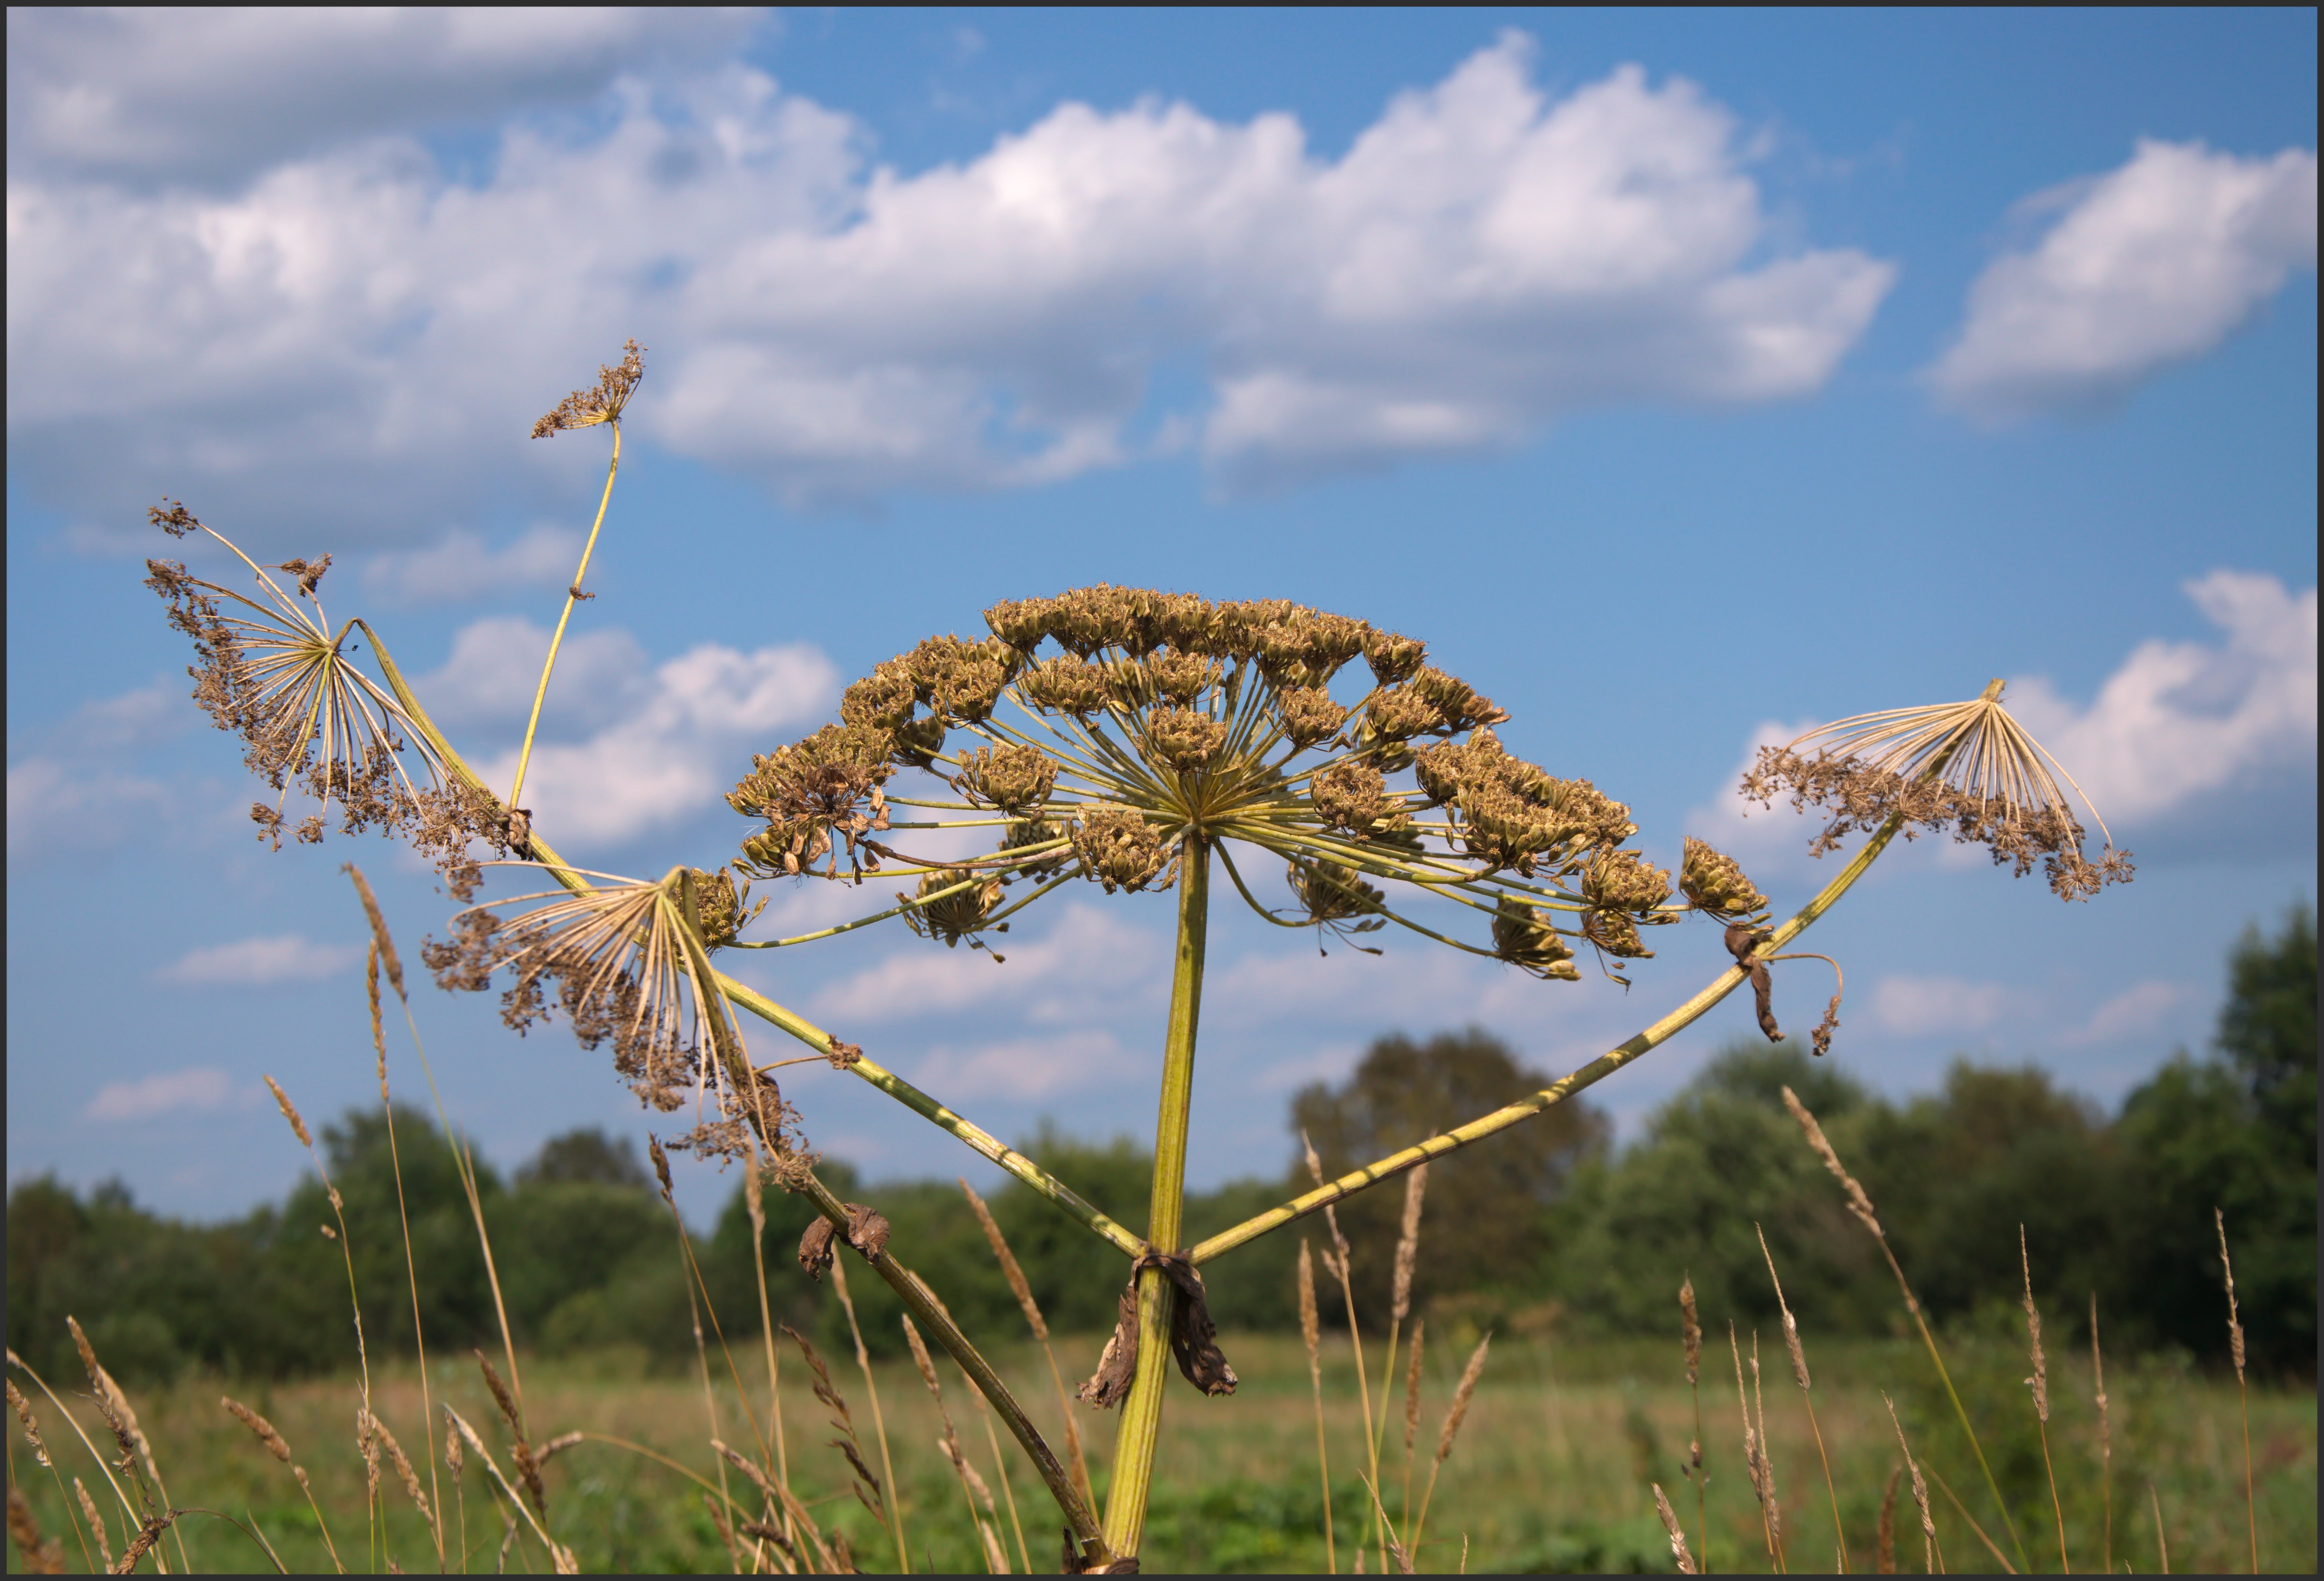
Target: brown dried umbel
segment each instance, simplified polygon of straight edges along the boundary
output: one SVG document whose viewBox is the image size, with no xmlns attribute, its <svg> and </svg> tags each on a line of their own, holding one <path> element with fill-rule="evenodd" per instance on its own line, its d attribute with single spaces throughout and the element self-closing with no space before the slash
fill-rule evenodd
<svg viewBox="0 0 2324 1581">
<path fill-rule="evenodd" d="M 1306 920 L 1317 925 L 1319 936 L 1325 931 L 1351 943 L 1355 935 L 1378 931 L 1385 927 L 1383 892 L 1338 863 L 1322 860 L 1305 864 L 1296 861 L 1287 864 L 1286 879 L 1296 903 Z M 1379 950 L 1360 945 L 1352 947 L 1376 956 Z M 1328 954 L 1319 943 L 1319 954 Z"/>
<path fill-rule="evenodd" d="M 1119 889 L 1133 892 L 1145 888 L 1163 869 L 1170 857 L 1158 832 L 1138 812 L 1124 809 L 1101 808 L 1085 812 L 1073 827 L 1072 844 L 1087 874 L 1101 883 L 1109 894 Z"/>
<path fill-rule="evenodd" d="M 911 908 L 904 911 L 905 921 L 915 934 L 954 946 L 965 941 L 980 950 L 987 948 L 978 937 L 1006 892 L 1002 879 L 957 866 L 923 876 L 913 896 L 897 895 Z M 1002 921 L 996 930 L 1007 932 L 1008 924 Z"/>
<path fill-rule="evenodd" d="M 643 348 L 632 338 L 625 342 L 623 360 L 616 366 L 601 366 L 599 382 L 595 387 L 573 391 L 557 407 L 537 421 L 530 435 L 534 439 L 547 438 L 561 430 L 579 429 L 617 421 L 641 378 Z"/>
<path fill-rule="evenodd" d="M 818 859 L 830 857 L 826 878 L 839 877 L 835 833 L 844 841 L 851 866 L 860 882 L 862 868 L 857 842 L 862 835 L 888 827 L 888 808 L 881 787 L 893 772 L 894 738 L 889 732 L 867 726 L 825 726 L 815 735 L 770 754 L 755 754 L 753 771 L 725 799 L 737 812 L 767 818 L 768 828 L 744 841 L 739 869 L 758 877 L 806 874 Z"/>
<path fill-rule="evenodd" d="M 1019 818 L 1046 804 L 1056 781 L 1058 763 L 1038 748 L 1024 745 L 1004 744 L 979 749 L 961 758 L 959 772 L 950 781 L 973 806 L 991 806 Z"/>
<path fill-rule="evenodd" d="M 1765 911 L 1767 902 L 1766 896 L 1755 886 L 1734 860 L 1692 836 L 1684 837 L 1679 887 L 1694 908 L 1722 921 Z"/>
<path fill-rule="evenodd" d="M 1763 747 L 1743 782 L 1743 794 L 1765 806 L 1785 791 L 1795 811 L 1815 805 L 1831 816 L 1810 846 L 1820 857 L 1852 834 L 1898 818 L 1908 840 L 1920 831 L 1950 832 L 1957 843 L 1985 845 L 1997 865 L 2007 865 L 2021 878 L 2040 860 L 2052 890 L 2062 901 L 2088 900 L 2107 883 L 2129 882 L 2135 871 L 2130 852 L 2115 850 L 2101 818 L 2097 820 L 2106 846 L 2095 864 L 2081 854 L 2086 836 L 2047 754 L 2002 707 L 1999 683 L 1968 703 L 1886 711 L 1839 721 L 1779 747 Z M 1821 743 L 1812 756 L 1796 750 L 1809 742 Z"/>
</svg>

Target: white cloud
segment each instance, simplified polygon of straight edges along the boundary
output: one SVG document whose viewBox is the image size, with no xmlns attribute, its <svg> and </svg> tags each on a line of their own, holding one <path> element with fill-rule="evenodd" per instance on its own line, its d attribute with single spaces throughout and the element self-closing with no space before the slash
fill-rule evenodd
<svg viewBox="0 0 2324 1581">
<path fill-rule="evenodd" d="M 1336 162 L 1314 158 L 1295 118 L 1274 113 L 1238 125 L 1151 100 L 1112 114 L 1066 103 L 972 162 L 909 175 L 866 163 L 862 128 L 738 66 L 649 90 L 626 81 L 596 136 L 505 126 L 488 177 L 462 185 L 410 140 L 331 145 L 273 165 L 229 193 L 99 187 L 52 171 L 12 174 L 9 192 L 10 421 L 28 485 L 84 519 L 131 522 L 157 489 L 192 495 L 212 518 L 261 529 L 327 507 L 346 533 L 395 539 L 529 458 L 542 489 L 575 488 L 574 439 L 530 447 L 530 419 L 630 332 L 653 347 L 633 420 L 669 448 L 754 474 L 795 501 L 1032 484 L 1131 459 L 1150 374 L 1165 359 L 1194 359 L 1213 372 L 1208 396 L 1165 417 L 1163 448 L 1192 439 L 1228 480 L 1248 485 L 1520 439 L 1563 412 L 1614 402 L 1741 403 L 1812 393 L 1860 335 L 1894 277 L 1892 266 L 1851 250 L 1776 248 L 1732 117 L 1682 79 L 1654 85 L 1634 66 L 1554 99 L 1532 82 L 1526 44 L 1513 34 L 1394 106 Z"/>
<path fill-rule="evenodd" d="M 2036 247 L 1996 260 L 1975 282 L 1960 337 L 1930 371 L 1932 384 L 1947 402 L 1981 418 L 2002 419 L 2054 408 L 2084 407 L 2118 398 L 2159 371 L 2211 351 L 2281 288 L 2292 269 L 2315 267 L 2317 254 L 2317 162 L 2313 152 L 2292 148 L 2264 159 L 2213 153 L 2201 144 L 2143 140 L 2126 166 L 2045 199 L 2065 210 Z"/>
<path fill-rule="evenodd" d="M 34 858 L 65 850 L 112 846 L 125 838 L 135 824 L 164 815 L 172 805 L 172 793 L 157 780 L 115 769 L 78 766 L 51 756 L 34 755 L 10 764 L 7 771 L 7 846 L 11 859 Z"/>
<path fill-rule="evenodd" d="M 210 1068 L 190 1068 L 126 1081 L 109 1082 L 102 1086 L 84 1111 L 84 1117 L 94 1122 L 129 1122 L 165 1115 L 208 1111 L 224 1107 L 236 1096 L 235 1085 L 225 1072 Z"/>
<path fill-rule="evenodd" d="M 2135 985 L 2103 1003 L 2086 1022 L 2060 1034 L 2057 1041 L 2065 1046 L 2079 1047 L 2131 1039 L 2151 1042 L 2158 1026 L 2169 1012 L 2199 997 L 2190 985 L 2151 979 Z"/>
<path fill-rule="evenodd" d="M 813 1001 L 815 1015 L 834 1024 L 876 1023 L 1004 1007 L 1028 1023 L 1052 1025 L 1111 1018 L 1130 1004 L 1161 998 L 1171 949 L 1168 939 L 1083 901 L 1069 901 L 1042 938 L 1022 941 L 994 934 L 988 939 L 1007 959 L 997 966 L 984 952 L 913 938 L 890 956 L 819 991 Z"/>
<path fill-rule="evenodd" d="M 739 42 L 752 20 L 736 10 L 609 7 L 193 9 L 132 13 L 100 9 L 12 8 L 8 17 L 10 156 L 118 176 L 221 178 L 349 136 L 437 123 L 482 120 L 525 105 L 586 104 L 615 77 L 656 59 L 696 55 Z"/>
<path fill-rule="evenodd" d="M 321 943 L 293 934 L 252 938 L 195 948 L 156 974 L 161 981 L 197 986 L 252 986 L 320 979 L 346 969 L 364 956 L 361 945 Z"/>
<path fill-rule="evenodd" d="M 1904 1037 L 1929 1037 L 1989 1031 L 2011 1015 L 2022 1013 L 2029 1005 L 2028 997 L 2020 991 L 1998 983 L 1968 981 L 1950 976 L 1888 975 L 1875 983 L 1870 998 L 1871 1020 L 1883 1031 Z"/>
<path fill-rule="evenodd" d="M 963 1100 L 991 1098 L 1038 1101 L 1095 1086 L 1114 1086 L 1152 1076 L 1105 1030 L 1067 1031 L 1051 1036 L 1008 1040 L 962 1049 L 940 1043 L 918 1061 L 910 1074 L 916 1085 Z"/>
<path fill-rule="evenodd" d="M 746 653 L 717 644 L 701 644 L 656 668 L 618 717 L 577 743 L 539 739 L 530 759 L 523 798 L 543 831 L 556 838 L 618 843 L 698 813 L 715 803 L 747 766 L 747 750 L 769 750 L 828 705 L 836 689 L 836 672 L 820 651 L 806 643 L 770 647 Z M 478 766 L 489 784 L 512 781 L 518 753 L 511 750 Z M 541 649 L 535 649 L 524 701 L 529 705 Z M 497 707 L 500 694 L 493 691 L 483 703 Z"/>
<path fill-rule="evenodd" d="M 2295 594 L 2273 576 L 2218 569 L 2186 585 L 2185 590 L 2201 612 L 2227 635 L 2224 645 L 2152 641 L 2141 644 L 2102 686 L 2087 709 L 2072 705 L 2039 677 L 2014 682 L 2006 695 L 2013 711 L 2073 776 L 2113 827 L 2151 824 L 2203 795 L 2237 787 L 2274 768 L 2314 763 L 2318 726 L 2318 594 L 2314 587 Z"/>
<path fill-rule="evenodd" d="M 456 529 L 430 547 L 376 555 L 363 569 L 365 591 L 388 601 L 407 604 L 450 603 L 488 596 L 521 587 L 568 586 L 585 540 L 577 531 L 542 523 L 500 549 L 493 549 L 477 534 Z"/>
<path fill-rule="evenodd" d="M 521 726 L 530 712 L 553 633 L 522 616 L 509 615 L 475 620 L 456 633 L 444 665 L 433 673 L 414 679 L 412 685 L 430 714 L 441 723 Z M 600 725 L 637 710 L 653 685 L 645 652 L 631 633 L 620 628 L 567 629 L 544 707 L 544 719 Z"/>
<path fill-rule="evenodd" d="M 2318 737 L 2318 590 L 2293 591 L 2274 577 L 2218 569 L 2184 586 L 2194 605 L 2225 633 L 2222 644 L 2149 641 L 2134 649 L 2086 707 L 2061 697 L 2043 676 L 2013 678 L 2003 695 L 2012 712 L 2071 775 L 2116 834 L 2153 830 L 2180 816 L 2288 774 L 2312 776 Z M 1757 726 L 1736 770 L 1718 793 L 1689 812 L 1686 827 L 1762 876 L 1795 877 L 1814 870 L 1804 848 L 1820 823 L 1795 816 L 1782 797 L 1765 810 L 1732 790 L 1762 746 L 1785 744 L 1822 721 L 1765 722 Z M 2249 835 L 2280 849 L 2285 830 L 2225 830 L 2230 841 Z M 1985 864 L 1941 842 L 1941 858 Z"/>
</svg>

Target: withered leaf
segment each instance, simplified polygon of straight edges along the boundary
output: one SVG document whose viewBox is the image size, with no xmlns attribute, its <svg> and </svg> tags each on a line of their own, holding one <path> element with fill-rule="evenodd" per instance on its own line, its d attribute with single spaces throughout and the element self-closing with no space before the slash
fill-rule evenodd
<svg viewBox="0 0 2324 1581">
<path fill-rule="evenodd" d="M 1127 1395 L 1134 1373 L 1139 1327 L 1135 1274 L 1120 1297 L 1118 1326 L 1102 1351 L 1095 1373 L 1076 1391 L 1076 1397 L 1089 1405 L 1109 1410 Z"/>
<path fill-rule="evenodd" d="M 810 1223 L 801 1238 L 798 1250 L 798 1259 L 802 1268 L 817 1282 L 830 1266 L 833 1255 L 831 1247 L 835 1227 L 830 1221 L 818 1217 Z"/>
<path fill-rule="evenodd" d="M 1771 975 L 1766 964 L 1753 957 L 1764 936 L 1748 923 L 1730 924 L 1725 930 L 1724 941 L 1739 967 L 1747 971 L 1754 990 L 1758 1024 L 1770 1041 L 1780 1041 L 1783 1035 L 1773 1012 Z"/>
<path fill-rule="evenodd" d="M 870 1262 L 877 1263 L 882 1255 L 890 1234 L 890 1226 L 885 1217 L 869 1207 L 854 1204 L 846 1204 L 850 1216 L 846 1239 Z"/>
</svg>

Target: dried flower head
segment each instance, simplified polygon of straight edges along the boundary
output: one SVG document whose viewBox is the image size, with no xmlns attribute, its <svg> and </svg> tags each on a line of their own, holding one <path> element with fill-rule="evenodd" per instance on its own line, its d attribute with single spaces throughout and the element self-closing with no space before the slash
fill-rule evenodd
<svg viewBox="0 0 2324 1581">
<path fill-rule="evenodd" d="M 2054 892 L 2064 900 L 2087 900 L 2106 883 L 2129 882 L 2134 873 L 2130 852 L 2116 850 L 2103 821 L 2079 786 L 2004 708 L 1998 682 L 1968 702 L 1878 712 L 1836 721 L 1778 748 L 1764 748 L 1742 783 L 1744 795 L 1765 805 L 1787 790 L 1795 810 L 1812 805 L 1827 809 L 1832 819 L 1810 845 L 1812 855 L 1822 855 L 1853 832 L 1899 818 L 1909 839 L 1917 830 L 1950 831 L 1956 842 L 1986 845 L 1996 862 L 2023 877 L 2039 859 Z M 2060 777 L 2097 822 L 2106 845 L 2098 863 L 2082 855 L 2085 835 Z M 1798 749 L 1817 743 L 1812 757 Z"/>
<path fill-rule="evenodd" d="M 558 406 L 536 421 L 530 436 L 535 439 L 549 437 L 561 430 L 616 422 L 642 376 L 642 347 L 632 338 L 625 341 L 623 360 L 616 366 L 601 365 L 599 381 L 595 387 L 572 391 Z"/>
<path fill-rule="evenodd" d="M 877 867 L 920 881 L 896 909 L 918 933 L 955 945 L 1078 873 L 1111 892 L 1171 889 L 1188 850 L 1219 855 L 1237 892 L 1268 921 L 1353 937 L 1397 925 L 1548 978 L 1575 980 L 1577 939 L 1613 959 L 1647 956 L 1639 929 L 1699 909 L 1724 917 L 1764 901 L 1729 861 L 1703 848 L 1677 903 L 1667 874 L 1620 847 L 1637 831 L 1627 808 L 1581 779 L 1562 779 L 1509 754 L 1492 730 L 1508 715 L 1461 680 L 1427 664 L 1420 641 L 1281 599 L 1216 603 L 1188 595 L 1102 585 L 991 606 L 985 640 L 934 635 L 844 689 L 839 722 L 757 758 L 728 802 L 762 825 L 743 839 L 736 870 L 756 876 L 855 876 Z M 1410 919 L 1393 897 L 1397 884 L 1482 912 L 1490 943 L 1469 943 Z M 983 857 L 918 852 L 905 831 L 994 828 L 1001 837 Z M 1289 907 L 1253 893 L 1235 853 L 1251 846 L 1284 861 Z M 894 775 L 922 769 L 941 783 L 934 794 L 903 796 Z M 1041 888 L 1010 905 L 1006 888 L 1029 880 Z"/>
<path fill-rule="evenodd" d="M 149 511 L 150 521 L 175 538 L 201 531 L 244 562 L 256 581 L 256 597 L 193 575 L 182 562 L 149 559 L 145 584 L 165 601 L 170 624 L 194 643 L 193 698 L 218 728 L 243 738 L 245 765 L 277 792 L 272 805 L 256 803 L 251 813 L 262 837 L 279 848 L 287 820 L 282 805 L 294 785 L 318 803 L 321 810 L 297 822 L 292 832 L 302 844 L 318 842 L 335 809 L 344 833 L 372 827 L 413 838 L 462 808 L 462 798 L 444 792 L 445 773 L 434 749 L 394 695 L 358 670 L 347 656 L 356 621 L 331 628 L 322 611 L 317 588 L 331 558 L 296 559 L 265 569 L 176 502 Z M 407 748 L 417 754 L 419 778 L 406 763 Z M 295 588 L 285 588 L 272 571 L 290 573 Z"/>
<path fill-rule="evenodd" d="M 643 1101 L 667 1113 L 691 1096 L 715 1112 L 678 1144 L 706 1155 L 736 1159 L 749 1150 L 741 1122 L 756 1119 L 778 1155 L 796 1151 L 796 1139 L 784 1134 L 797 1119 L 770 1077 L 750 1067 L 742 1040 L 720 996 L 703 988 L 711 976 L 706 921 L 720 916 L 722 902 L 707 903 L 696 870 L 678 866 L 653 883 L 592 873 L 605 883 L 578 894 L 557 891 L 515 897 L 510 903 L 545 902 L 506 920 L 487 909 L 475 906 L 455 916 L 452 938 L 423 943 L 422 960 L 446 990 L 482 991 L 500 971 L 512 979 L 503 996 L 503 1020 L 520 1034 L 561 1010 L 585 1049 L 612 1041 L 614 1067 Z"/>
</svg>

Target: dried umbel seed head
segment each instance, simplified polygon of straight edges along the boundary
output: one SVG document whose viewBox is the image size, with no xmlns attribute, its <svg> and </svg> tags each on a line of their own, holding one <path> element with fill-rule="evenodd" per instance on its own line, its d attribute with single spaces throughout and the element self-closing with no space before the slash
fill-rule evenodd
<svg viewBox="0 0 2324 1581">
<path fill-rule="evenodd" d="M 886 800 L 880 788 L 894 771 L 889 760 L 895 742 L 890 733 L 866 726 L 825 726 L 815 735 L 770 754 L 754 754 L 753 770 L 725 799 L 737 812 L 767 818 L 769 828 L 743 843 L 742 871 L 761 877 L 801 874 L 826 853 L 832 857 L 829 876 L 837 877 L 838 860 L 832 836 L 842 837 L 853 861 L 858 836 L 887 826 Z"/>
<path fill-rule="evenodd" d="M 1436 708 L 1451 730 L 1483 728 L 1507 720 L 1511 717 L 1457 678 L 1425 665 L 1414 674 L 1408 684 L 1412 690 Z"/>
<path fill-rule="evenodd" d="M 870 675 L 848 686 L 841 700 L 841 717 L 844 724 L 890 731 L 897 730 L 909 723 L 920 697 L 912 670 L 903 659 L 881 661 Z"/>
<path fill-rule="evenodd" d="M 1543 870 L 1570 872 L 1591 847 L 1615 846 L 1637 831 L 1626 806 L 1600 795 L 1589 781 L 1560 780 L 1507 753 L 1490 729 L 1478 729 L 1466 743 L 1446 743 L 1423 749 L 1415 756 L 1415 776 L 1424 793 L 1453 812 L 1464 850 L 1497 867 L 1510 867 L 1527 878 Z"/>
<path fill-rule="evenodd" d="M 998 850 L 1003 854 L 1052 846 L 1071 837 L 1071 825 L 1057 819 L 1035 818 L 1010 823 Z M 1028 877 L 1039 878 L 1056 873 L 1074 858 L 1071 847 L 1060 847 L 1047 855 L 1022 861 L 1017 871 Z"/>
<path fill-rule="evenodd" d="M 1368 630 L 1364 637 L 1363 654 L 1376 680 L 1383 688 L 1403 682 L 1418 671 L 1425 661 L 1425 645 L 1417 640 L 1379 630 Z"/>
<path fill-rule="evenodd" d="M 1101 883 L 1109 894 L 1119 889 L 1134 892 L 1146 888 L 1162 870 L 1171 853 L 1157 830 L 1136 811 L 1120 808 L 1096 808 L 1081 814 L 1071 837 L 1086 874 Z"/>
<path fill-rule="evenodd" d="M 983 614 L 989 627 L 1001 641 L 1020 652 L 1030 652 L 1048 633 L 1054 601 L 1044 597 L 1021 600 L 1005 600 L 990 607 Z"/>
<path fill-rule="evenodd" d="M 738 887 L 732 874 L 723 869 L 714 874 L 696 869 L 689 870 L 697 925 L 706 946 L 714 949 L 733 943 L 741 932 L 768 904 L 763 898 L 753 906 L 749 900 L 750 884 L 746 882 Z"/>
<path fill-rule="evenodd" d="M 1400 836 L 1410 827 L 1411 818 L 1402 809 L 1401 800 L 1388 793 L 1384 776 L 1379 769 L 1363 762 L 1342 762 L 1323 769 L 1311 780 L 1310 797 L 1314 809 L 1325 824 L 1360 841 Z"/>
<path fill-rule="evenodd" d="M 1832 820 L 1810 845 L 1819 857 L 1852 833 L 1899 818 L 1909 839 L 1915 830 L 1950 831 L 1956 842 L 1986 845 L 1997 864 L 2009 864 L 2021 878 L 2041 859 L 2052 890 L 2062 901 L 2088 900 L 2107 883 L 2129 882 L 2135 873 L 2130 853 L 2115 850 L 2103 820 L 2076 786 L 2073 794 L 2098 821 L 2106 846 L 2097 864 L 2081 855 L 2085 836 L 2050 756 L 2003 707 L 1997 680 L 1980 698 L 1966 702 L 1857 716 L 1820 728 L 1780 748 L 1764 747 L 1742 783 L 1743 795 L 1766 805 L 1784 790 L 1797 811 L 1814 804 L 1832 813 Z M 1812 757 L 1796 750 L 1811 741 L 1820 744 Z"/>
<path fill-rule="evenodd" d="M 959 637 L 931 637 L 899 661 L 909 668 L 916 694 L 935 714 L 954 726 L 970 726 L 989 717 L 1013 671 L 1016 651 L 1003 642 L 962 642 Z"/>
<path fill-rule="evenodd" d="M 950 868 L 923 876 L 912 899 L 920 901 L 933 895 L 938 897 L 903 913 L 914 933 L 954 946 L 978 933 L 1004 894 L 1003 880 L 996 876 L 982 876 L 968 868 Z"/>
<path fill-rule="evenodd" d="M 1582 875 L 1582 892 L 1596 907 L 1644 914 L 1656 909 L 1671 894 L 1668 873 L 1648 864 L 1636 852 L 1622 850 L 1600 851 L 1589 864 Z"/>
<path fill-rule="evenodd" d="M 1572 950 L 1562 935 L 1544 919 L 1545 914 L 1509 895 L 1501 897 L 1491 928 L 1494 953 L 1503 960 L 1541 978 L 1579 982 L 1581 972 L 1572 963 Z"/>
<path fill-rule="evenodd" d="M 576 390 L 535 423 L 531 437 L 540 439 L 562 430 L 616 422 L 642 376 L 642 347 L 632 338 L 625 342 L 623 359 L 618 366 L 601 366 L 599 382 L 594 388 Z"/>
<path fill-rule="evenodd" d="M 1292 688 L 1281 693 L 1278 699 L 1279 715 L 1285 737 L 1297 749 L 1305 750 L 1332 737 L 1347 717 L 1350 710 L 1333 702 L 1328 693 L 1318 688 Z"/>
<path fill-rule="evenodd" d="M 1755 886 L 1734 860 L 1693 837 L 1685 837 L 1680 878 L 1681 892 L 1698 909 L 1723 920 L 1764 911 L 1768 903 L 1766 896 Z"/>
<path fill-rule="evenodd" d="M 1366 704 L 1360 736 L 1366 744 L 1406 742 L 1423 735 L 1443 731 L 1449 728 L 1443 715 L 1429 701 L 1406 687 L 1392 687 L 1375 692 Z"/>
<path fill-rule="evenodd" d="M 1142 666 L 1152 694 L 1181 707 L 1193 707 L 1219 685 L 1222 674 L 1218 661 L 1207 656 L 1169 650 L 1149 657 Z"/>
<path fill-rule="evenodd" d="M 1289 863 L 1286 876 L 1295 898 L 1307 920 L 1323 925 L 1364 917 L 1373 917 L 1371 928 L 1358 928 L 1355 931 L 1371 931 L 1382 924 L 1376 915 L 1385 899 L 1383 892 L 1344 866 L 1323 859 L 1311 864 Z"/>
<path fill-rule="evenodd" d="M 975 806 L 991 806 L 1019 818 L 1047 802 L 1058 775 L 1058 763 L 1036 747 L 1008 744 L 979 749 L 961 758 L 959 771 L 951 782 Z"/>
<path fill-rule="evenodd" d="M 1146 717 L 1146 735 L 1159 760 L 1181 774 L 1198 773 L 1225 743 L 1229 730 L 1225 723 L 1204 713 L 1176 707 L 1161 707 L 1152 710 Z"/>
<path fill-rule="evenodd" d="M 1047 713 L 1085 717 L 1104 709 L 1111 696 L 1107 670 L 1081 658 L 1066 653 L 1028 666 L 1017 680 L 1017 693 L 1031 707 Z"/>
</svg>

